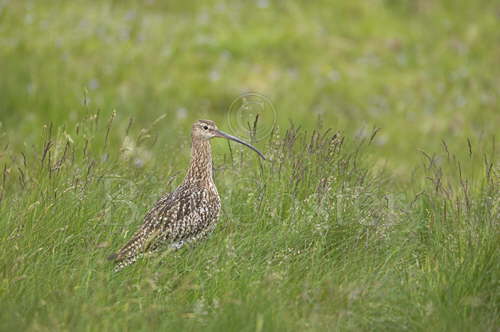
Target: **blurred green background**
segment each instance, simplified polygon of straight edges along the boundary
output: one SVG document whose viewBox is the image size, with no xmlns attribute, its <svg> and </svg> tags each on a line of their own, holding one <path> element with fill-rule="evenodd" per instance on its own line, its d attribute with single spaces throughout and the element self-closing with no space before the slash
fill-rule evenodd
<svg viewBox="0 0 500 332">
<path fill-rule="evenodd" d="M 500 83 L 500 33 L 498 29 L 500 6 L 496 1 L 375 0 L 371 1 L 207 1 L 201 3 L 191 1 L 2 1 L 0 5 L 0 116 L 2 140 L 9 143 L 12 149 L 38 141 L 44 123 L 71 125 L 97 109 L 105 119 L 115 110 L 117 114 L 115 122 L 125 129 L 131 117 L 139 128 L 164 115 L 156 130 L 162 144 L 173 144 L 187 140 L 189 127 L 194 119 L 207 118 L 217 121 L 221 129 L 229 131 L 227 114 L 232 101 L 244 92 L 259 92 L 273 101 L 279 128 L 289 127 L 290 121 L 307 129 L 319 122 L 349 136 L 369 134 L 374 127 L 381 127 L 374 151 L 374 163 L 388 168 L 397 179 L 405 181 L 421 159 L 419 148 L 431 153 L 440 149 L 442 139 L 465 153 L 467 136 L 477 143 L 495 132 L 500 122 L 498 99 Z M 271 121 L 264 116 L 260 121 Z"/>
<path fill-rule="evenodd" d="M 54 1 L 0 0 L 0 331 L 140 331 L 168 330 L 177 331 L 402 331 L 497 331 L 500 311 L 498 222 L 500 211 L 498 132 L 500 121 L 500 2 L 491 0 L 239 1 Z M 214 139 L 215 179 L 222 198 L 223 213 L 212 237 L 192 250 L 184 250 L 140 262 L 116 275 L 106 257 L 128 240 L 158 196 L 180 184 L 190 156 L 190 127 L 195 119 L 214 119 L 222 130 L 253 141 L 245 127 L 260 112 L 255 143 L 272 162 L 259 163 L 254 153 Z M 248 92 L 265 95 L 266 107 L 247 110 L 238 103 Z M 329 134 L 312 135 L 320 127 L 333 129 Z M 367 144 L 375 128 L 380 128 L 371 145 Z M 331 137 L 340 130 L 345 140 Z"/>
</svg>

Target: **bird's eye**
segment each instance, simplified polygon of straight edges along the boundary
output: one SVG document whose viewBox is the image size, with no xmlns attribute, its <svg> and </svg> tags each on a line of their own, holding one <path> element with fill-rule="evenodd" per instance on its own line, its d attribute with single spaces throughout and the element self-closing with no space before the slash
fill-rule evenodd
<svg viewBox="0 0 500 332">
<path fill-rule="evenodd" d="M 204 131 L 205 130 L 208 130 L 208 126 L 203 126 Z"/>
</svg>

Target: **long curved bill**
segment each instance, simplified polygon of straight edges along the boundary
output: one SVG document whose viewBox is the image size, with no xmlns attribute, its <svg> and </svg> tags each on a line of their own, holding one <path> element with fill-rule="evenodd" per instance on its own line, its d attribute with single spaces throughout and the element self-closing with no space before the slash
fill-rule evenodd
<svg viewBox="0 0 500 332">
<path fill-rule="evenodd" d="M 250 144 L 234 136 L 228 134 L 219 130 L 216 130 L 215 132 L 217 137 L 220 137 L 235 141 L 253 150 L 264 160 L 266 160 L 265 156 L 256 148 Z"/>
</svg>

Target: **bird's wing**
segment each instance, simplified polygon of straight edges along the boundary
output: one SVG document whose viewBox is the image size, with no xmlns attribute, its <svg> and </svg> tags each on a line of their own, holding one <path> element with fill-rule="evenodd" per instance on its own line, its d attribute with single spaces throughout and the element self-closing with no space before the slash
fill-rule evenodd
<svg viewBox="0 0 500 332">
<path fill-rule="evenodd" d="M 160 237 L 165 240 L 174 240 L 179 237 L 181 238 L 187 235 L 190 230 L 182 227 L 185 223 L 185 219 L 194 213 L 200 213 L 199 205 L 201 204 L 203 195 L 207 195 L 206 189 L 189 187 L 189 189 L 181 186 L 175 191 L 160 198 L 150 211 L 146 215 L 142 225 L 127 244 L 126 243 L 118 253 L 110 256 L 109 259 L 119 262 L 127 258 L 134 256 L 140 252 L 146 252 L 154 247 L 156 240 Z M 172 234 L 171 228 L 175 228 L 176 234 Z M 180 227 L 171 227 L 178 223 Z M 183 230 L 186 234 L 182 234 Z"/>
</svg>

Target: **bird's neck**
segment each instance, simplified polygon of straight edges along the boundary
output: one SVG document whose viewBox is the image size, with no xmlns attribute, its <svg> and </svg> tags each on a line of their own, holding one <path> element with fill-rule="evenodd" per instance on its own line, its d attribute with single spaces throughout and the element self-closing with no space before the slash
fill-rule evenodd
<svg viewBox="0 0 500 332">
<path fill-rule="evenodd" d="M 211 146 L 209 141 L 204 139 L 197 139 L 193 138 L 192 140 L 191 159 L 190 166 L 183 183 L 187 184 L 205 186 L 210 186 L 213 182 L 213 170 L 212 161 Z"/>
</svg>

